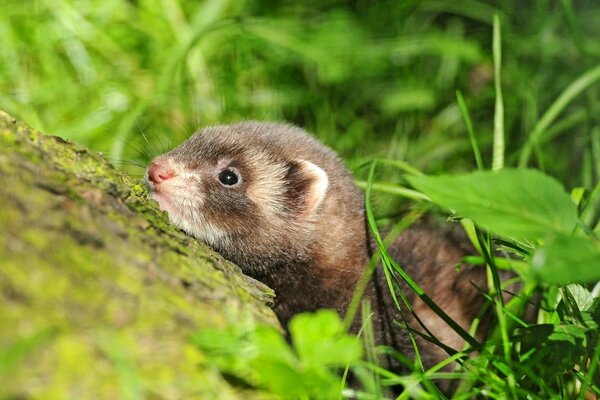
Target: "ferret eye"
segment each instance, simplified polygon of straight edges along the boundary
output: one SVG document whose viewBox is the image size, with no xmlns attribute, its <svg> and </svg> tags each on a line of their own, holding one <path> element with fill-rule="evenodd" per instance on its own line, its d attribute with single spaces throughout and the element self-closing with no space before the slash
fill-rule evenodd
<svg viewBox="0 0 600 400">
<path fill-rule="evenodd" d="M 230 169 L 226 169 L 219 173 L 218 178 L 220 182 L 224 185 L 228 186 L 232 186 L 238 183 L 239 182 L 239 178 L 238 174 L 234 171 Z"/>
</svg>

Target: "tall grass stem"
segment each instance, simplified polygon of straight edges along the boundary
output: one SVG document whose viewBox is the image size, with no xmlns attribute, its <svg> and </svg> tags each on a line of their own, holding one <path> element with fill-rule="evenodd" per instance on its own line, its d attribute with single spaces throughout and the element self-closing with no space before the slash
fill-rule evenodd
<svg viewBox="0 0 600 400">
<path fill-rule="evenodd" d="M 460 91 L 456 91 L 456 95 L 458 104 L 464 121 L 466 126 L 474 156 L 477 167 L 479 170 L 483 170 L 484 167 L 481 155 L 475 134 L 471 118 L 463 96 Z"/>
<path fill-rule="evenodd" d="M 501 170 L 504 166 L 504 153 L 505 149 L 504 126 L 504 109 L 501 76 L 502 55 L 501 40 L 501 24 L 499 15 L 495 13 L 493 21 L 493 50 L 494 68 L 495 90 L 495 105 L 493 143 L 493 149 L 492 170 Z"/>
</svg>

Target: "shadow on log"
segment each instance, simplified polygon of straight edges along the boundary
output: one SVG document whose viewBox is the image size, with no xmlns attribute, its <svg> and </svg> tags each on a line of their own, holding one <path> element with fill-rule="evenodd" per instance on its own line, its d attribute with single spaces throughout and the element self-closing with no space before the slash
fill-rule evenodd
<svg viewBox="0 0 600 400">
<path fill-rule="evenodd" d="M 202 367 L 202 354 L 189 342 L 189 336 L 201 329 L 224 328 L 231 324 L 247 323 L 278 324 L 267 303 L 272 301 L 272 290 L 241 274 L 239 270 L 207 247 L 172 227 L 167 218 L 149 198 L 144 185 L 112 167 L 103 157 L 56 137 L 46 136 L 16 121 L 7 114 L 0 113 L 0 398 L 15 399 L 133 399 L 138 398 L 171 399 L 192 398 L 245 399 L 249 396 L 230 386 L 214 370 Z"/>
</svg>

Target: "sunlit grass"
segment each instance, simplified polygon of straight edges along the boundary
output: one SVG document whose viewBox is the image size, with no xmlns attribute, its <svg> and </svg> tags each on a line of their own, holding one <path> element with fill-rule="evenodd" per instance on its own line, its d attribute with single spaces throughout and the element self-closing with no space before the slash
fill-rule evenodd
<svg viewBox="0 0 600 400">
<path fill-rule="evenodd" d="M 514 1 L 503 2 L 501 10 L 479 1 L 415 1 L 407 3 L 369 5 L 359 10 L 341 3 L 326 7 L 315 1 L 295 4 L 211 0 L 203 3 L 180 0 L 162 2 L 35 0 L 0 2 L 0 69 L 1 107 L 42 130 L 67 137 L 109 154 L 115 160 L 147 160 L 149 156 L 138 148 L 160 149 L 178 144 L 200 126 L 244 119 L 287 120 L 308 128 L 352 163 L 376 157 L 403 159 L 428 172 L 472 168 L 469 140 L 454 93 L 460 89 L 480 141 L 481 153 L 491 152 L 493 126 L 491 122 L 498 85 L 491 56 L 493 16 L 497 12 L 505 23 L 496 47 L 502 47 L 502 77 L 506 166 L 526 163 L 533 145 L 554 162 L 543 166 L 572 185 L 587 177 L 571 170 L 581 164 L 580 152 L 587 153 L 591 137 L 578 133 L 593 121 L 593 110 L 598 108 L 597 89 L 590 90 L 591 80 L 582 87 L 588 94 L 559 104 L 561 108 L 540 119 L 541 113 L 572 80 L 597 66 L 595 38 L 600 32 L 593 18 L 600 10 L 595 2 L 527 5 Z M 142 142 L 141 133 L 145 132 L 150 144 Z M 543 163 L 539 150 L 534 162 Z"/>
</svg>

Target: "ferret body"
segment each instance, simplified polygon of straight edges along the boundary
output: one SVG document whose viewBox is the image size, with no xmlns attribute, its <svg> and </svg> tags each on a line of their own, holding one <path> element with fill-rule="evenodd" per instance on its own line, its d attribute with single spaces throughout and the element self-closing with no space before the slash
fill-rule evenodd
<svg viewBox="0 0 600 400">
<path fill-rule="evenodd" d="M 342 317 L 347 309 L 357 284 L 373 252 L 365 220 L 363 195 L 354 184 L 353 178 L 337 155 L 301 129 L 290 125 L 253 122 L 232 125 L 211 127 L 201 130 L 177 148 L 153 160 L 148 169 L 148 179 L 154 197 L 168 214 L 173 223 L 191 235 L 206 242 L 253 277 L 272 287 L 276 293 L 275 312 L 284 328 L 295 313 L 323 308 L 335 309 Z M 458 324 L 467 330 L 484 302 L 476 287 L 485 287 L 485 271 L 481 268 L 454 268 L 472 249 L 454 234 L 440 232 L 423 225 L 404 231 L 389 248 L 392 256 Z M 373 312 L 372 320 L 376 343 L 391 346 L 411 357 L 414 352 L 407 333 L 393 321 L 406 322 L 415 329 L 421 330 L 410 314 L 397 309 L 382 271 L 376 270 L 362 297 L 371 301 Z M 460 350 L 463 340 L 406 287 L 407 294 L 421 320 L 447 346 Z M 419 338 L 421 355 L 425 365 L 430 367 L 448 356 L 445 350 Z M 402 370 L 397 361 L 383 360 L 384 367 Z M 352 330 L 357 331 L 361 323 L 357 318 Z"/>
</svg>

